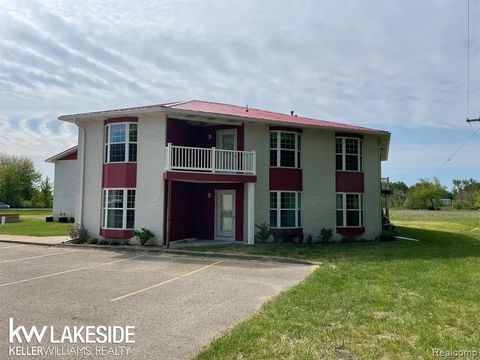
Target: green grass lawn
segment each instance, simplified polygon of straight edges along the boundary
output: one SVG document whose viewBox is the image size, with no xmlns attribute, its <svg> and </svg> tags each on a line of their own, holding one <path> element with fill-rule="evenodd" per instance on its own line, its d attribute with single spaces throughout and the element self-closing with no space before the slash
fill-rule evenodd
<svg viewBox="0 0 480 360">
<path fill-rule="evenodd" d="M 44 236 L 57 236 L 66 235 L 71 224 L 54 222 L 50 223 L 45 222 L 45 217 L 52 214 L 52 209 L 1 209 L 0 214 L 5 213 L 20 213 L 20 222 L 14 223 L 8 223 L 3 226 L 0 226 L 0 234 L 17 235 Z"/>
<path fill-rule="evenodd" d="M 198 355 L 198 359 L 278 359 L 283 358 L 306 359 L 385 359 L 434 358 L 432 349 L 453 350 L 469 349 L 480 351 L 480 212 L 462 212 L 392 211 L 392 220 L 398 225 L 402 236 L 419 239 L 419 242 L 399 241 L 380 243 L 360 243 L 317 245 L 284 244 L 229 247 L 214 247 L 215 251 L 239 251 L 251 253 L 283 255 L 310 259 L 320 262 L 319 267 L 302 283 L 290 289 L 264 305 L 258 313 L 212 343 Z"/>
</svg>

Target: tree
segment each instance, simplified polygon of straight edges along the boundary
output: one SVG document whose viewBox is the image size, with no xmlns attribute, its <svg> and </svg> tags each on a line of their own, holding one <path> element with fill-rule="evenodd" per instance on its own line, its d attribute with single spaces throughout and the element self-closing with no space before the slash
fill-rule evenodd
<svg viewBox="0 0 480 360">
<path fill-rule="evenodd" d="M 14 207 L 22 206 L 24 201 L 29 201 L 34 194 L 36 184 L 40 178 L 40 174 L 35 170 L 32 160 L 24 157 L 13 156 L 5 154 L 0 154 L 0 201 L 5 202 Z"/>
<path fill-rule="evenodd" d="M 391 191 L 389 195 L 389 204 L 391 208 L 402 208 L 404 205 L 409 191 L 409 187 L 403 182 L 401 181 L 397 181 L 399 182 L 391 182 L 389 185 L 390 191 Z"/>
<path fill-rule="evenodd" d="M 458 209 L 480 209 L 480 182 L 477 181 L 471 178 L 472 179 L 457 179 L 453 180 L 453 190 L 452 190 L 454 202 L 454 207 Z"/>
<path fill-rule="evenodd" d="M 407 208 L 418 209 L 428 209 L 432 210 L 439 209 L 441 205 L 440 201 L 447 193 L 446 187 L 442 186 L 438 178 L 434 177 L 432 181 L 428 179 L 421 179 L 414 185 L 410 187 L 409 192 L 407 196 L 405 204 Z"/>
<path fill-rule="evenodd" d="M 51 208 L 53 204 L 53 187 L 51 182 L 48 176 L 47 176 L 40 182 L 39 193 L 39 198 L 43 207 L 46 208 Z"/>
</svg>

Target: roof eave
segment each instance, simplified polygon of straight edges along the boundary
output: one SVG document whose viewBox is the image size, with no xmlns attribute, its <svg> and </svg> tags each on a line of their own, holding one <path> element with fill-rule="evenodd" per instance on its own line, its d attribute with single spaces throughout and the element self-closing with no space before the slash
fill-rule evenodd
<svg viewBox="0 0 480 360">
<path fill-rule="evenodd" d="M 388 131 L 364 128 L 346 128 L 338 126 L 320 125 L 306 124 L 281 121 L 250 117 L 245 117 L 233 115 L 229 115 L 220 113 L 204 112 L 190 110 L 178 109 L 165 108 L 164 111 L 167 115 L 177 114 L 186 115 L 195 115 L 201 117 L 217 117 L 230 120 L 244 122 L 257 122 L 273 124 L 283 126 L 310 128 L 322 128 L 334 130 L 340 132 L 348 132 L 355 133 L 372 134 L 390 136 Z M 194 118 L 190 119 L 194 121 Z"/>
<path fill-rule="evenodd" d="M 52 163 L 54 163 L 60 159 L 73 153 L 78 150 L 78 146 L 74 146 L 55 155 L 45 160 L 45 162 Z"/>
</svg>

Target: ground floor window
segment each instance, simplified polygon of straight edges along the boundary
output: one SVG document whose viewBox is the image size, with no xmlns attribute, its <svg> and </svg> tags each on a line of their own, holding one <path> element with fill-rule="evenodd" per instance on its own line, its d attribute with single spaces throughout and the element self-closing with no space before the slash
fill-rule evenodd
<svg viewBox="0 0 480 360">
<path fill-rule="evenodd" d="M 360 227 L 364 226 L 363 205 L 363 194 L 357 193 L 336 193 L 336 221 L 337 227 Z"/>
<path fill-rule="evenodd" d="M 301 192 L 270 191 L 270 226 L 274 228 L 296 228 L 301 227 Z"/>
<path fill-rule="evenodd" d="M 103 198 L 103 219 L 102 223 L 104 228 L 119 229 L 133 229 L 135 221 L 135 201 L 136 189 L 104 189 Z"/>
</svg>

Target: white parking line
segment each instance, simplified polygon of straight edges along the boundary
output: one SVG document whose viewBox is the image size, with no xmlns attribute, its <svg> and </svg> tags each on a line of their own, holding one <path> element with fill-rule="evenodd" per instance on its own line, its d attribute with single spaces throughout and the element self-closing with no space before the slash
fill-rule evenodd
<svg viewBox="0 0 480 360">
<path fill-rule="evenodd" d="M 64 251 L 52 253 L 41 255 L 34 256 L 22 258 L 14 259 L 10 260 L 0 261 L 0 264 L 9 263 L 20 261 L 28 260 L 33 259 L 46 257 L 58 255 L 66 254 L 74 252 L 78 252 L 80 250 L 72 250 L 68 251 Z"/>
<path fill-rule="evenodd" d="M 0 250 L 8 249 L 13 248 L 23 247 L 27 245 L 26 244 L 22 244 L 20 245 L 16 245 L 10 246 L 0 247 Z"/>
<path fill-rule="evenodd" d="M 60 275 L 68 273 L 75 272 L 83 270 L 91 269 L 96 267 L 110 265 L 135 258 L 141 257 L 141 255 L 136 255 L 138 256 L 134 256 L 124 259 L 122 259 L 110 262 L 97 264 L 85 267 L 67 270 L 55 273 L 44 275 L 26 279 L 21 280 L 8 283 L 0 284 L 0 287 L 4 287 L 12 285 L 17 284 L 28 282 L 35 280 L 51 277 Z"/>
<path fill-rule="evenodd" d="M 135 295 L 169 283 L 184 277 L 186 277 L 198 272 L 202 271 L 206 269 L 214 266 L 223 262 L 224 261 L 217 261 L 215 262 L 210 264 L 202 267 L 198 269 L 191 271 L 170 279 L 150 286 L 130 293 L 121 296 L 110 300 L 108 301 L 113 302 L 124 299 L 131 296 Z"/>
</svg>

